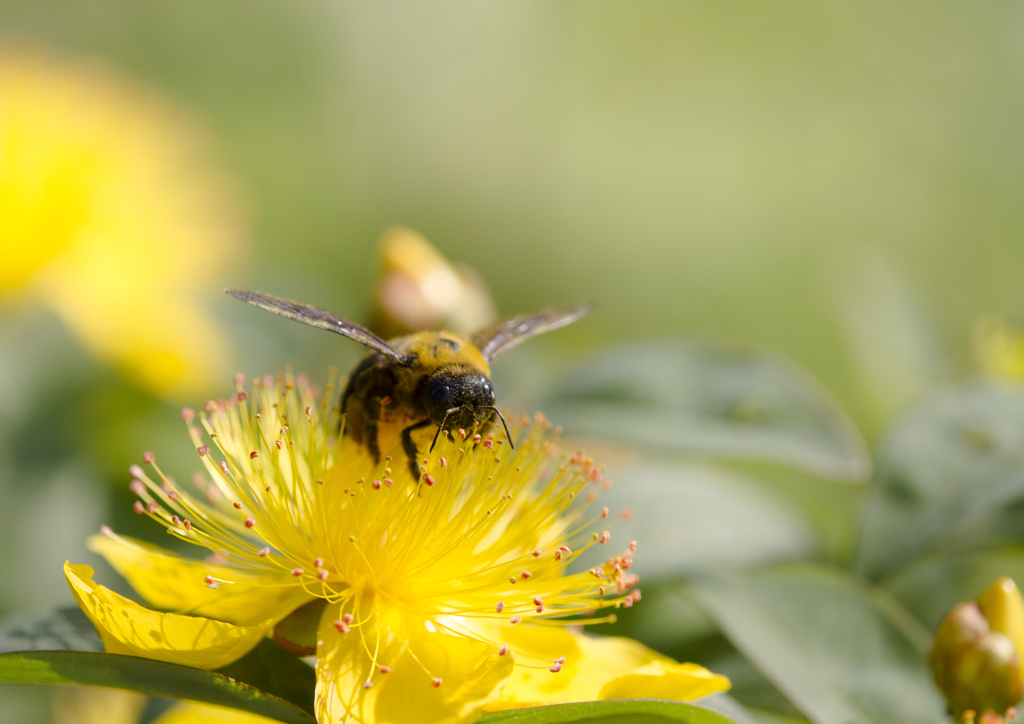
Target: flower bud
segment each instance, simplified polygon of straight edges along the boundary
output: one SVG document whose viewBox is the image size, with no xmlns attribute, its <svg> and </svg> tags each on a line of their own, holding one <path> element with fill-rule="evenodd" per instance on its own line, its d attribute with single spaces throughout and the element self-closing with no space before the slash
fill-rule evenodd
<svg viewBox="0 0 1024 724">
<path fill-rule="evenodd" d="M 1021 654 L 1024 650 L 1024 601 L 1014 582 L 1008 578 L 1001 578 L 975 601 L 959 605 L 951 610 L 937 628 L 929 660 L 937 685 L 946 697 L 951 712 L 961 719 L 965 712 L 992 712 L 1000 714 L 1019 701 L 1024 691 L 1024 667 Z"/>
</svg>

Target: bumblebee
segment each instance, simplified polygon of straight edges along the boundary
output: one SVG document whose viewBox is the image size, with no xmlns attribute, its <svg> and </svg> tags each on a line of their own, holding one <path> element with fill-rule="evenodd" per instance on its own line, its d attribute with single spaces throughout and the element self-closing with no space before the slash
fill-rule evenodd
<svg viewBox="0 0 1024 724">
<path fill-rule="evenodd" d="M 351 338 L 374 350 L 354 368 L 341 397 L 340 410 L 346 419 L 345 434 L 367 449 L 377 463 L 380 459 L 380 428 L 398 429 L 413 480 L 418 480 L 420 473 L 417 463 L 418 451 L 413 432 L 437 425 L 430 448 L 432 452 L 440 434 L 460 429 L 469 430 L 489 425 L 495 415 L 499 417 L 509 437 L 507 425 L 495 403 L 489 363 L 526 339 L 568 325 L 590 312 L 590 304 L 546 309 L 500 321 L 474 334 L 468 339 L 447 331 L 423 331 L 385 341 L 362 326 L 321 309 L 261 292 L 246 292 L 227 289 L 229 295 L 290 319 Z"/>
</svg>

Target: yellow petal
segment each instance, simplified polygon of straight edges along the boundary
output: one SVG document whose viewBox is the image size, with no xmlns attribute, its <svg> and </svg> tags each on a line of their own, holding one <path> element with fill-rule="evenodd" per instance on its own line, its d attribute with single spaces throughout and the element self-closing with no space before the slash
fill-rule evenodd
<svg viewBox="0 0 1024 724">
<path fill-rule="evenodd" d="M 592 637 L 550 627 L 517 625 L 500 627 L 489 634 L 511 647 L 518 664 L 529 664 L 537 669 L 518 665 L 502 693 L 500 702 L 486 708 L 493 710 L 532 705 L 539 705 L 613 698 L 658 698 L 686 701 L 729 688 L 729 680 L 694 664 L 679 664 L 630 639 L 621 637 Z M 566 660 L 559 672 L 553 674 L 549 669 L 556 659 L 564 656 Z"/>
<path fill-rule="evenodd" d="M 656 661 L 613 679 L 603 686 L 597 698 L 602 699 L 650 698 L 689 701 L 715 693 L 727 691 L 730 687 L 729 678 L 715 674 L 696 664 L 688 663 L 679 664 Z"/>
<path fill-rule="evenodd" d="M 93 569 L 85 565 L 73 565 L 68 562 L 64 568 L 66 578 L 79 605 L 96 627 L 108 653 L 132 655 L 208 669 L 216 669 L 236 660 L 253 648 L 272 626 L 271 622 L 252 627 L 243 627 L 204 618 L 152 611 L 137 604 L 92 581 Z"/>
<path fill-rule="evenodd" d="M 439 630 L 431 633 L 421 617 L 392 608 L 371 616 L 361 625 L 356 625 L 345 635 L 334 627 L 340 608 L 333 604 L 324 611 L 318 634 L 316 709 L 319 724 L 355 722 L 362 724 L 453 724 L 474 719 L 486 704 L 496 701 L 503 683 L 513 671 L 512 656 L 498 656 L 496 647 Z M 390 673 L 380 674 L 380 665 L 392 667 Z M 431 683 L 434 677 L 441 679 L 441 685 L 435 688 Z M 363 688 L 366 681 L 373 681 L 371 688 Z M 377 652 L 375 664 L 370 652 Z"/>
<path fill-rule="evenodd" d="M 157 719 L 153 724 L 273 724 L 276 720 L 250 713 L 234 709 L 191 702 L 183 702 L 175 705 Z"/>
<path fill-rule="evenodd" d="M 103 556 L 118 573 L 128 580 L 134 590 L 154 607 L 184 614 L 198 615 L 243 626 L 255 626 L 270 620 L 275 623 L 312 598 L 286 571 L 277 576 L 258 575 L 237 569 L 185 558 L 150 544 L 120 536 L 93 535 L 88 541 L 89 549 Z M 208 575 L 237 583 L 225 583 L 217 589 L 209 589 L 203 579 Z"/>
</svg>

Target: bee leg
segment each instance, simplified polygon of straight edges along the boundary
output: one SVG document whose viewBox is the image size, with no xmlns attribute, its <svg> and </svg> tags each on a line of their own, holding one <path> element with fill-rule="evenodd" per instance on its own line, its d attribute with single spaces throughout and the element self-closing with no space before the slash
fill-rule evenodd
<svg viewBox="0 0 1024 724">
<path fill-rule="evenodd" d="M 363 425 L 363 442 L 377 464 L 381 457 L 379 448 L 378 435 L 378 421 L 380 417 L 381 407 L 379 398 L 373 397 L 368 397 L 365 402 L 364 418 Z"/>
<path fill-rule="evenodd" d="M 411 425 L 402 430 L 401 435 L 403 449 L 407 455 L 409 468 L 414 480 L 418 480 L 420 475 L 417 459 L 418 451 L 416 445 L 411 436 L 412 432 L 428 426 L 432 424 L 432 420 L 428 418 Z"/>
</svg>

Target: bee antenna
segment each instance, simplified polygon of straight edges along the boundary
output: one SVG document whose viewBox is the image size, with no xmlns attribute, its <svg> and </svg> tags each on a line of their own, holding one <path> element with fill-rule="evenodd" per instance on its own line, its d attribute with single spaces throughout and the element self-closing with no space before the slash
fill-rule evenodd
<svg viewBox="0 0 1024 724">
<path fill-rule="evenodd" d="M 510 447 L 510 449 L 514 449 L 514 445 L 510 435 L 508 427 L 506 422 L 500 411 L 495 407 L 491 406 L 491 407 L 484 408 L 492 410 L 498 416 L 502 423 L 505 430 L 506 434 Z"/>
<path fill-rule="evenodd" d="M 453 412 L 461 408 L 456 407 L 451 409 L 447 410 L 441 424 L 439 426 L 437 432 L 436 432 L 429 450 L 432 453 L 436 445 L 438 438 L 446 423 L 447 417 Z"/>
</svg>

